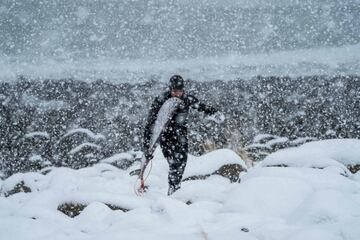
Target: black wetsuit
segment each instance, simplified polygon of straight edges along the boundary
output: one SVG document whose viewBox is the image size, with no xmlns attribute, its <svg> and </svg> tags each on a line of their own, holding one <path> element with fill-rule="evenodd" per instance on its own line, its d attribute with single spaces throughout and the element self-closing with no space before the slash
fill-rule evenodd
<svg viewBox="0 0 360 240">
<path fill-rule="evenodd" d="M 163 154 L 167 160 L 169 165 L 169 174 L 168 179 L 170 188 L 177 190 L 180 186 L 187 160 L 188 144 L 187 131 L 188 115 L 190 107 L 210 115 L 218 111 L 210 106 L 203 104 L 195 97 L 186 93 L 179 99 L 182 99 L 184 103 L 174 115 L 167 127 L 164 131 L 160 139 L 160 143 Z M 165 101 L 172 97 L 169 90 L 155 98 L 151 106 L 144 132 L 144 152 L 146 153 L 149 147 L 153 126 L 156 120 L 158 112 Z"/>
</svg>

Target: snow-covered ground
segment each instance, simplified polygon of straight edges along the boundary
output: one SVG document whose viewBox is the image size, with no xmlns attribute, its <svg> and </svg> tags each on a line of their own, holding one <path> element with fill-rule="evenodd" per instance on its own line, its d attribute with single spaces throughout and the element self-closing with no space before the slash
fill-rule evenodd
<svg viewBox="0 0 360 240">
<path fill-rule="evenodd" d="M 132 190 L 137 177 L 130 177 L 129 172 L 139 166 L 133 166 L 126 170 L 121 170 L 109 164 L 101 163 L 91 167 L 78 170 L 63 168 L 55 168 L 46 175 L 36 173 L 16 174 L 1 182 L 2 193 L 9 191 L 19 182 L 24 181 L 25 185 L 31 188 L 32 192 L 15 194 L 8 197 L 0 197 L 0 239 L 34 239 L 38 240 L 49 239 L 194 239 L 295 240 L 300 239 L 315 240 L 356 240 L 360 237 L 360 173 L 352 174 L 346 170 L 343 164 L 358 164 L 360 160 L 360 140 L 349 139 L 314 142 L 306 144 L 301 147 L 283 150 L 270 155 L 260 164 L 241 174 L 241 183 L 232 183 L 226 178 L 214 174 L 205 180 L 184 181 L 181 189 L 172 196 L 167 197 L 167 164 L 160 151 L 156 151 L 151 173 L 147 181 L 149 187 L 148 192 L 142 197 L 137 197 Z M 238 163 L 246 168 L 243 162 L 236 154 L 229 150 L 221 149 L 199 157 L 190 156 L 184 177 L 200 174 L 212 173 L 224 164 Z M 71 218 L 56 209 L 61 204 L 70 202 L 88 205 L 78 216 Z M 126 212 L 108 208 L 105 204 L 110 204 L 131 210 Z M 275 167 L 271 165 L 287 165 L 290 167 Z M 315 167 L 308 162 L 316 162 Z M 297 163 L 291 164 L 292 158 Z M 244 228 L 250 229 L 247 233 Z"/>
<path fill-rule="evenodd" d="M 67 58 L 61 59 L 42 57 L 0 57 L 0 81 L 12 81 L 20 75 L 35 79 L 58 79 L 71 78 L 90 81 L 99 79 L 103 79 L 116 82 L 140 82 L 154 78 L 164 81 L 168 81 L 169 77 L 175 73 L 181 74 L 185 77 L 201 81 L 218 80 L 231 80 L 239 78 L 248 79 L 258 75 L 267 76 L 286 76 L 327 75 L 353 75 L 360 74 L 360 44 L 346 45 L 339 47 L 328 47 L 287 51 L 281 51 L 258 54 L 241 55 L 237 53 L 214 57 L 202 57 L 181 60 L 171 59 L 166 60 L 146 59 L 124 59 L 105 57 L 77 59 Z"/>
</svg>

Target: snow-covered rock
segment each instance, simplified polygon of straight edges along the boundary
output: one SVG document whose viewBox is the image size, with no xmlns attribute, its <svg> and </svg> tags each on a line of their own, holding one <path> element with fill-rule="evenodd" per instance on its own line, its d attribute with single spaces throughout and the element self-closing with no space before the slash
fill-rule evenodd
<svg viewBox="0 0 360 240">
<path fill-rule="evenodd" d="M 259 134 L 254 137 L 252 143 L 248 145 L 244 148 L 248 154 L 253 160 L 258 161 L 263 160 L 265 157 L 274 152 L 288 147 L 295 147 L 299 146 L 308 142 L 315 141 L 317 138 L 306 137 L 291 139 L 288 138 L 270 134 Z"/>
<path fill-rule="evenodd" d="M 360 140 L 354 139 L 335 139 L 331 140 L 324 140 L 315 142 L 307 143 L 298 147 L 281 150 L 267 156 L 261 164 L 264 167 L 277 166 L 300 167 L 310 167 L 323 169 L 326 168 L 332 169 L 336 168 L 341 169 L 346 173 L 349 173 L 345 166 L 355 166 L 360 164 Z"/>
<path fill-rule="evenodd" d="M 85 151 L 85 152 L 91 150 L 91 149 L 100 150 L 101 148 L 102 147 L 98 145 L 93 143 L 89 143 L 85 142 L 87 143 L 83 143 L 78 146 L 77 146 L 69 151 L 70 152 L 68 153 L 73 155 L 80 152 Z"/>
<path fill-rule="evenodd" d="M 40 181 L 45 177 L 42 174 L 33 172 L 28 172 L 30 173 L 19 173 L 15 174 L 3 181 L 2 185 L 1 186 L 1 193 L 7 196 L 20 192 L 30 192 L 38 190 L 41 190 L 43 187 L 44 181 Z"/>
<path fill-rule="evenodd" d="M 241 157 L 231 150 L 227 149 L 222 149 L 220 150 L 216 150 L 199 157 L 191 156 L 190 154 L 188 161 L 187 166 L 184 173 L 184 179 L 195 177 L 203 178 L 212 174 L 218 174 L 226 177 L 235 182 L 238 178 L 241 171 L 246 171 L 247 167 L 244 161 Z"/>
<path fill-rule="evenodd" d="M 104 140 L 105 138 L 106 137 L 101 134 L 96 134 L 91 131 L 91 130 L 83 128 L 76 128 L 67 132 L 62 138 L 66 138 L 75 134 L 81 134 L 85 135 L 91 139 L 95 140 Z"/>
<path fill-rule="evenodd" d="M 46 132 L 31 132 L 26 134 L 25 133 L 24 138 L 34 138 L 38 137 L 40 138 L 49 139 L 50 137 L 50 135 Z"/>
</svg>

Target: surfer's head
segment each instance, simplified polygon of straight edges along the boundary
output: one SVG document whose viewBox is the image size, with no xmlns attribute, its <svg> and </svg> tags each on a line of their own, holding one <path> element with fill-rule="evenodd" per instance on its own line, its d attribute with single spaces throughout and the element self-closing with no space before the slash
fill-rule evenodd
<svg viewBox="0 0 360 240">
<path fill-rule="evenodd" d="M 184 82 L 183 78 L 179 75 L 173 75 L 170 79 L 169 83 L 169 87 L 171 94 L 172 97 L 182 97 L 184 93 Z"/>
</svg>

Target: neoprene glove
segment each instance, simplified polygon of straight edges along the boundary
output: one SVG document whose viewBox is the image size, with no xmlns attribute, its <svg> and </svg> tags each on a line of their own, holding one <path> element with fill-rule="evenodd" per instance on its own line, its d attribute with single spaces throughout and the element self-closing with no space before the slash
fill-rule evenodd
<svg viewBox="0 0 360 240">
<path fill-rule="evenodd" d="M 224 114 L 222 112 L 218 111 L 216 112 L 212 115 L 209 118 L 215 122 L 219 124 L 220 123 L 224 122 L 225 118 Z"/>
<path fill-rule="evenodd" d="M 146 160 L 151 160 L 153 157 L 153 155 L 146 152 L 144 153 Z"/>
</svg>

